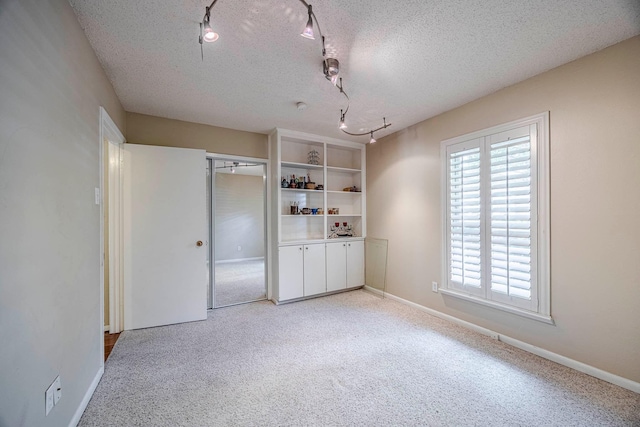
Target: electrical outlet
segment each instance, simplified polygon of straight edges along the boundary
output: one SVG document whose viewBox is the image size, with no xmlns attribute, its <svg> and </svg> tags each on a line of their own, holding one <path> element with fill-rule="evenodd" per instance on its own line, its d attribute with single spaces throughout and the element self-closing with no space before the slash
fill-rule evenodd
<svg viewBox="0 0 640 427">
<path fill-rule="evenodd" d="M 59 375 L 58 377 L 54 380 L 53 385 L 54 405 L 57 405 L 62 396 L 61 383 Z"/>
<path fill-rule="evenodd" d="M 438 291 L 438 283 L 434 281 L 433 283 L 432 281 L 432 291 L 437 293 Z"/>
<path fill-rule="evenodd" d="M 237 247 L 237 251 L 242 251 L 242 248 L 239 244 Z"/>
<path fill-rule="evenodd" d="M 54 384 L 52 383 L 46 391 L 45 394 L 45 415 L 48 415 L 53 408 L 55 404 L 54 401 Z"/>
</svg>

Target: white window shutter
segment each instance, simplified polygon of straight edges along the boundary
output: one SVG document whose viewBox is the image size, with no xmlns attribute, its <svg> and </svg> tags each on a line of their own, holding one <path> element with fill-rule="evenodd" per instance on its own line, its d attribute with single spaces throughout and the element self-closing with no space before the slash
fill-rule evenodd
<svg viewBox="0 0 640 427">
<path fill-rule="evenodd" d="M 480 173 L 481 169 L 480 148 L 476 145 L 475 147 L 467 148 L 449 154 L 449 255 L 450 259 L 449 278 L 453 286 L 475 293 L 481 290 L 482 283 L 481 240 L 482 231 L 481 222 L 482 211 L 480 191 L 481 184 Z"/>
<path fill-rule="evenodd" d="M 532 207 L 532 199 L 535 195 L 533 191 L 532 171 L 531 141 L 528 126 L 517 130 L 504 133 L 512 135 L 494 135 L 488 138 L 491 142 L 488 148 L 490 160 L 489 184 L 490 188 L 488 212 L 489 220 L 488 230 L 490 245 L 488 249 L 490 290 L 492 299 L 531 309 L 533 288 L 532 253 L 533 249 L 532 238 L 534 214 Z"/>
</svg>

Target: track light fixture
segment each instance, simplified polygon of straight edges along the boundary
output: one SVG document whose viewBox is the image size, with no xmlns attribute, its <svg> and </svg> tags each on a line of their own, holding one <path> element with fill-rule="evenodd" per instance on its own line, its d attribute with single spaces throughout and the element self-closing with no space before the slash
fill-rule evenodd
<svg viewBox="0 0 640 427">
<path fill-rule="evenodd" d="M 342 80 L 339 76 L 340 69 L 339 62 L 336 58 L 326 58 L 325 38 L 323 36 L 316 16 L 312 9 L 312 5 L 303 0 L 298 0 L 307 8 L 308 16 L 308 21 L 301 35 L 306 38 L 315 40 L 314 31 L 314 20 L 321 39 L 322 46 L 323 68 L 323 73 L 328 80 L 339 89 L 340 93 L 344 95 L 347 101 L 347 105 L 343 112 L 341 108 L 339 129 L 346 134 L 353 136 L 361 136 L 370 135 L 370 143 L 375 143 L 374 132 L 387 128 L 392 125 L 386 123 L 386 118 L 383 118 L 383 125 L 375 129 L 360 133 L 354 133 L 348 132 L 345 122 L 346 115 L 349 109 L 350 100 L 343 87 Z M 217 40 L 219 36 L 214 32 L 210 23 L 210 11 L 218 0 L 213 0 L 211 4 L 205 8 L 205 14 L 200 26 L 200 33 L 199 42 L 201 46 L 201 54 L 203 59 L 203 42 L 213 42 Z M 231 173 L 235 172 L 235 168 L 232 166 Z"/>
</svg>

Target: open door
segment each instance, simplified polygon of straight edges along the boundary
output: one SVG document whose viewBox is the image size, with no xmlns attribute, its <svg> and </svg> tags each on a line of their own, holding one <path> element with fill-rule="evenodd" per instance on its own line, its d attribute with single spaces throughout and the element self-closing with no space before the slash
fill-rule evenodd
<svg viewBox="0 0 640 427">
<path fill-rule="evenodd" d="M 202 150 L 124 144 L 124 326 L 126 330 L 158 326 L 207 319 L 207 269 L 206 265 L 207 231 L 205 188 L 206 182 L 206 152 Z"/>
</svg>

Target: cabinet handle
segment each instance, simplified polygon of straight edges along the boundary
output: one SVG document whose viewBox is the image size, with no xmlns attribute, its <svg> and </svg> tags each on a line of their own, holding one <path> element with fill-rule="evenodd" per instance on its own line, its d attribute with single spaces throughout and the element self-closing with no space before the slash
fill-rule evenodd
<svg viewBox="0 0 640 427">
<path fill-rule="evenodd" d="M 305 250 L 308 250 L 308 247 L 305 247 Z"/>
<path fill-rule="evenodd" d="M 343 243 L 343 247 L 346 247 L 346 244 Z"/>
<path fill-rule="evenodd" d="M 302 247 L 299 247 L 299 250 L 302 251 Z"/>
<path fill-rule="evenodd" d="M 349 247 L 351 247 L 351 244 L 348 244 Z"/>
</svg>

